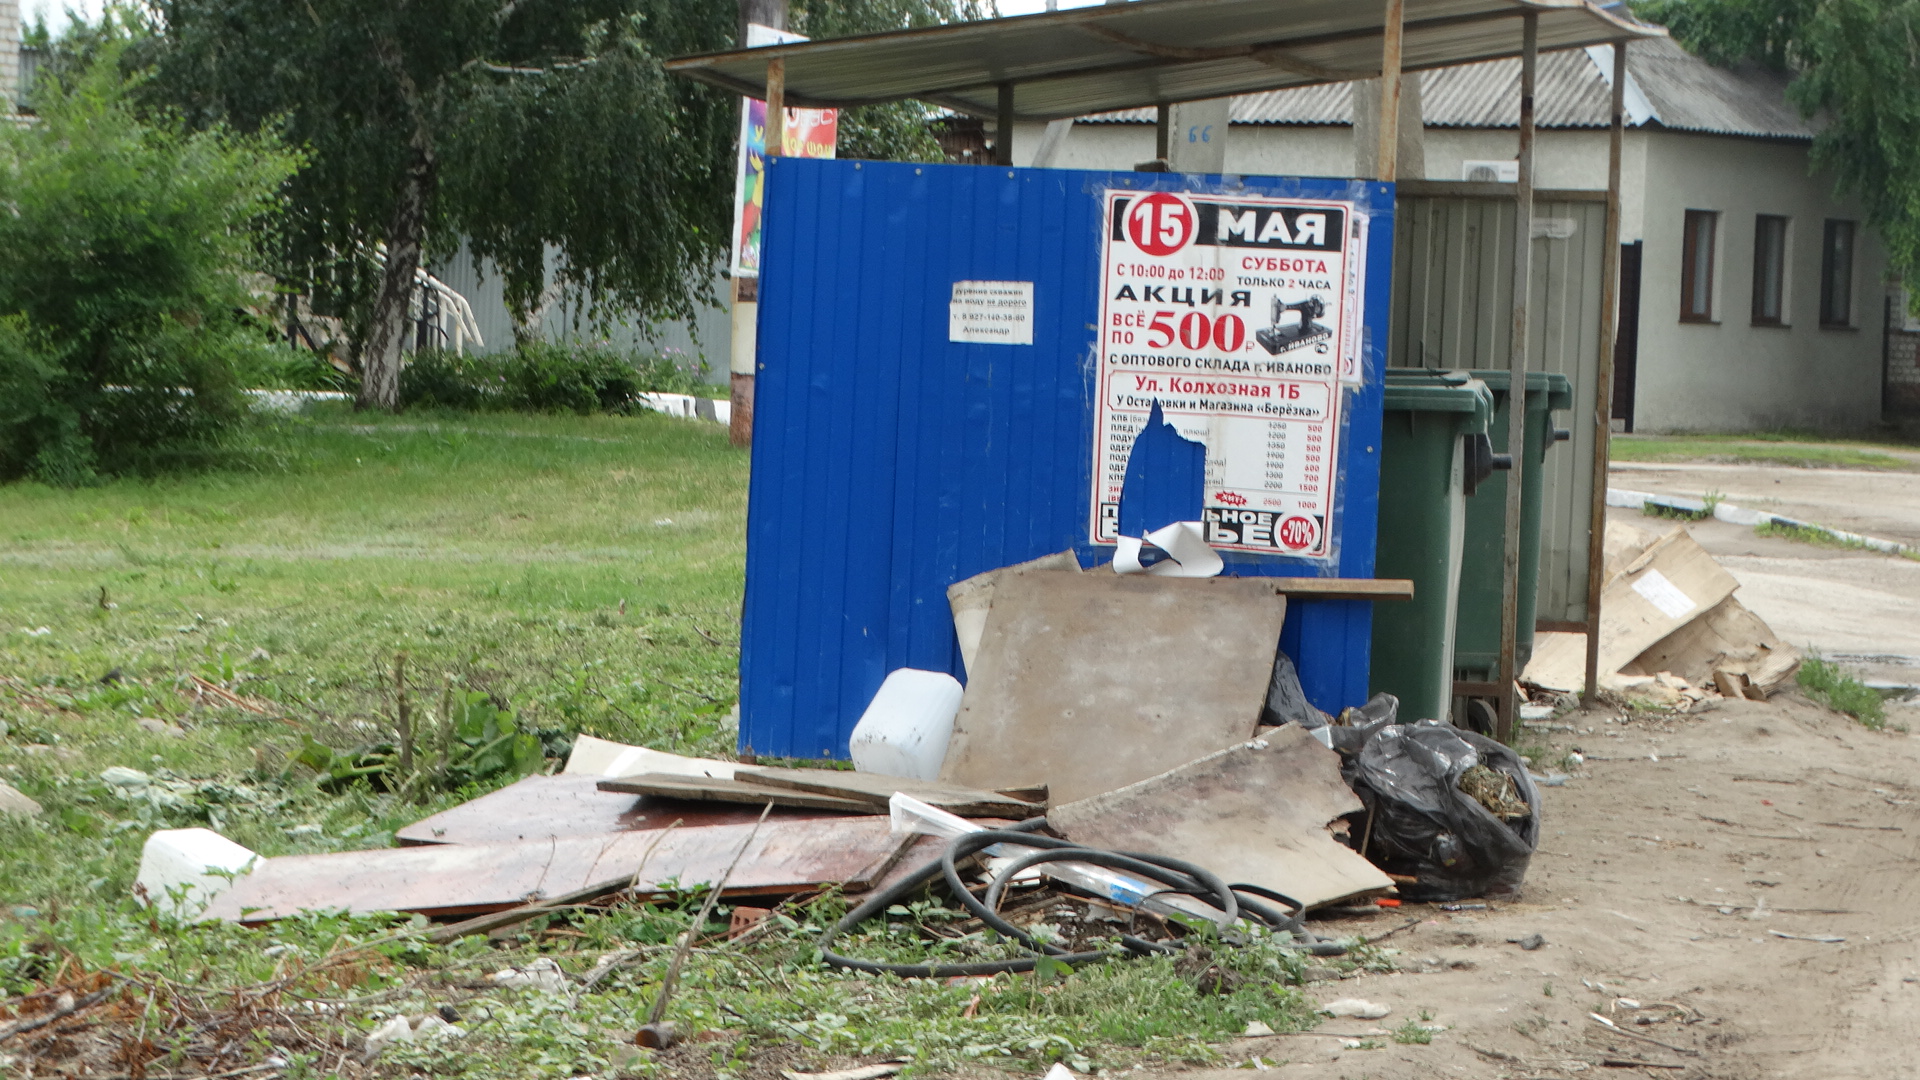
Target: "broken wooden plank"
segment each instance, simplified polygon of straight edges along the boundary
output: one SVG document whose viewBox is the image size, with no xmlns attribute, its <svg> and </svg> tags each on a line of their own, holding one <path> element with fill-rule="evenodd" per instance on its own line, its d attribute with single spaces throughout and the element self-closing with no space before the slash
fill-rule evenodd
<svg viewBox="0 0 1920 1080">
<path fill-rule="evenodd" d="M 1340 776 L 1339 757 L 1296 724 L 1272 729 L 1262 738 L 1214 753 L 1137 783 L 1049 810 L 1049 826 L 1079 844 L 1173 856 L 1206 867 L 1231 882 L 1260 885 L 1315 908 L 1392 889 L 1391 878 L 1328 832 L 1330 821 L 1365 808 Z"/>
<path fill-rule="evenodd" d="M 400 845 L 502 843 L 553 838 L 581 837 L 662 828 L 677 820 L 685 827 L 748 823 L 756 819 L 761 805 L 712 802 L 696 803 L 599 790 L 599 775 L 562 775 L 530 777 L 411 824 L 394 833 Z M 777 806 L 770 820 L 810 820 L 834 815 L 833 811 Z"/>
<path fill-rule="evenodd" d="M 1026 574 L 1017 589 L 996 589 L 978 656 L 952 735 L 940 780 L 991 790 L 1048 782 L 1054 801 L 1073 801 L 1161 773 L 1169 763 L 1191 760 L 1252 737 L 1265 700 L 1287 602 L 1271 578 L 1184 579 L 1094 572 Z"/>
<path fill-rule="evenodd" d="M 634 890 L 643 894 L 695 887 L 717 881 L 754 827 L 749 823 L 498 844 L 440 845 L 273 858 L 263 862 L 210 905 L 205 917 L 253 923 L 266 922 L 304 910 L 391 911 L 437 915 L 481 914 L 593 888 L 623 874 L 638 874 Z M 910 838 L 891 836 L 887 817 L 865 816 L 765 822 L 726 889 L 727 896 L 785 895 L 836 884 L 858 892 L 892 867 Z"/>
<path fill-rule="evenodd" d="M 998 816 L 1019 819 L 1042 813 L 1046 807 L 988 791 L 952 784 L 844 770 L 743 767 L 736 771 L 736 781 L 756 786 L 829 795 L 863 803 L 873 810 L 885 810 L 893 793 L 901 792 L 954 814 L 971 817 Z"/>
<path fill-rule="evenodd" d="M 1414 595 L 1414 581 L 1406 579 L 1311 578 L 1270 578 L 1265 580 L 1276 586 L 1284 597 L 1300 599 L 1333 600 L 1411 600 Z"/>
<path fill-rule="evenodd" d="M 734 762 L 684 756 L 642 747 L 618 743 L 586 735 L 577 735 L 563 771 L 567 774 L 618 777 L 645 773 L 730 779 L 738 765 Z"/>
<path fill-rule="evenodd" d="M 732 780 L 653 774 L 599 780 L 597 784 L 600 790 L 700 802 L 718 802 L 763 806 L 770 802 L 776 805 L 821 810 L 838 810 L 855 813 L 870 813 L 874 808 L 864 802 L 804 791 L 774 788 Z"/>
</svg>

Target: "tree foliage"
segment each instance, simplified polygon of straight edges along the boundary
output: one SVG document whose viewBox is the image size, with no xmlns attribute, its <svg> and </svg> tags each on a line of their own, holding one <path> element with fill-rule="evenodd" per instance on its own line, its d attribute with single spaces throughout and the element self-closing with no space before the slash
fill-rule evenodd
<svg viewBox="0 0 1920 1080">
<path fill-rule="evenodd" d="M 713 271 L 727 251 L 738 100 L 663 71 L 666 56 L 732 48 L 737 30 L 733 3 L 650 0 L 152 0 L 155 101 L 180 110 L 193 123 L 275 132 L 310 156 L 292 185 L 284 257 L 304 289 L 347 319 L 365 371 L 362 402 L 393 407 L 407 296 L 421 260 L 452 255 L 460 243 L 499 268 L 508 305 L 519 319 L 533 318 L 562 288 L 600 319 L 616 313 L 645 322 L 689 317 L 709 296 Z M 923 25 L 974 12 L 970 0 L 818 0 L 793 12 L 796 30 L 832 34 Z M 887 105 L 848 118 L 849 149 L 877 156 L 937 155 L 918 108 Z"/>
<path fill-rule="evenodd" d="M 1893 267 L 1904 279 L 1911 297 L 1920 304 L 1920 0 L 1643 0 L 1634 6 L 1640 16 L 1665 24 L 1688 49 L 1715 63 L 1759 62 L 1793 74 L 1789 98 L 1823 123 L 1814 144 L 1814 164 L 1833 171 L 1841 193 L 1859 199 L 1883 240 Z"/>
<path fill-rule="evenodd" d="M 243 380 L 267 366 L 270 336 L 247 310 L 258 301 L 248 284 L 270 285 L 253 274 L 264 262 L 255 243 L 258 227 L 279 212 L 278 190 L 298 161 L 269 140 L 237 136 L 218 128 L 191 134 L 136 114 L 118 70 L 122 41 L 102 44 L 100 64 L 72 68 L 36 87 L 37 124 L 0 126 L 0 478 L 28 475 L 71 487 L 103 474 L 150 471 L 205 456 L 244 420 Z"/>
</svg>

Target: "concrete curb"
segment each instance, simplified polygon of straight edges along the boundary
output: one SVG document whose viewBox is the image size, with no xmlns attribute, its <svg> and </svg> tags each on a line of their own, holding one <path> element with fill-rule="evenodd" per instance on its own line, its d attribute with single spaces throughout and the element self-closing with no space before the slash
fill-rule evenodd
<svg viewBox="0 0 1920 1080">
<path fill-rule="evenodd" d="M 1681 496 L 1667 496 L 1621 489 L 1608 488 L 1606 503 L 1609 507 L 1639 509 L 1651 505 L 1693 514 L 1710 514 L 1716 519 L 1738 525 L 1752 527 L 1773 524 L 1816 531 L 1845 543 L 1853 544 L 1890 554 L 1905 554 L 1915 551 L 1914 547 L 1894 541 L 1871 537 L 1764 511 L 1745 509 L 1721 501 L 1710 506 L 1706 500 Z"/>
</svg>

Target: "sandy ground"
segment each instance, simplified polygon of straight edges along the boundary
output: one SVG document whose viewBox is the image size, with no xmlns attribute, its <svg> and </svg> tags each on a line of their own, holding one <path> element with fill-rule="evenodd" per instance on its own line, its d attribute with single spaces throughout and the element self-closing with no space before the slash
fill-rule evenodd
<svg viewBox="0 0 1920 1080">
<path fill-rule="evenodd" d="M 1704 714 L 1626 722 L 1611 712 L 1568 713 L 1552 734 L 1553 756 L 1577 746 L 1589 756 L 1566 787 L 1544 789 L 1544 837 L 1520 902 L 1453 914 L 1425 904 L 1324 925 L 1330 931 L 1376 934 L 1419 920 L 1386 940 L 1403 971 L 1309 985 L 1319 1001 L 1355 996 L 1393 1009 L 1380 1021 L 1328 1020 L 1322 1030 L 1360 1036 L 1361 1048 L 1325 1034 L 1241 1040 L 1231 1051 L 1238 1068 L 1186 1074 L 1185 1080 L 1245 1078 L 1256 1054 L 1277 1078 L 1561 1077 L 1579 1074 L 1700 1078 L 1882 1078 L 1920 1076 L 1913 1032 L 1920 1031 L 1920 876 L 1920 738 L 1869 731 L 1787 693 L 1768 703 L 1722 702 Z M 1383 1033 L 1424 1016 L 1447 1027 L 1428 1045 L 1401 1045 Z M 1546 943 L 1532 952 L 1509 942 L 1535 933 Z M 1607 1029 L 1588 1015 L 1598 1013 L 1641 1039 Z M 1646 1062 L 1678 1068 L 1610 1066 L 1609 1061 Z"/>
</svg>

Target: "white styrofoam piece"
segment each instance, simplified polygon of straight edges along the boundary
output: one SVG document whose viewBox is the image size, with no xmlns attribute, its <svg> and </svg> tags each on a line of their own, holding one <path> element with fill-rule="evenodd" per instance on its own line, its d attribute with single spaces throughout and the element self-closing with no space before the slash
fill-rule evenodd
<svg viewBox="0 0 1920 1080">
<path fill-rule="evenodd" d="M 964 691 L 957 679 L 946 673 L 903 668 L 890 672 L 860 718 L 850 738 L 850 755 L 857 771 L 931 781 L 938 779 Z"/>
<path fill-rule="evenodd" d="M 649 773 L 702 778 L 733 779 L 738 764 L 721 760 L 689 757 L 605 740 L 586 735 L 578 735 L 570 753 L 562 774 L 624 777 Z"/>
<path fill-rule="evenodd" d="M 157 831 L 150 835 L 144 847 L 136 882 L 144 889 L 147 904 L 171 909 L 183 917 L 197 916 L 211 901 L 232 887 L 228 876 L 250 872 L 263 857 L 219 834 L 202 828 Z"/>
</svg>

